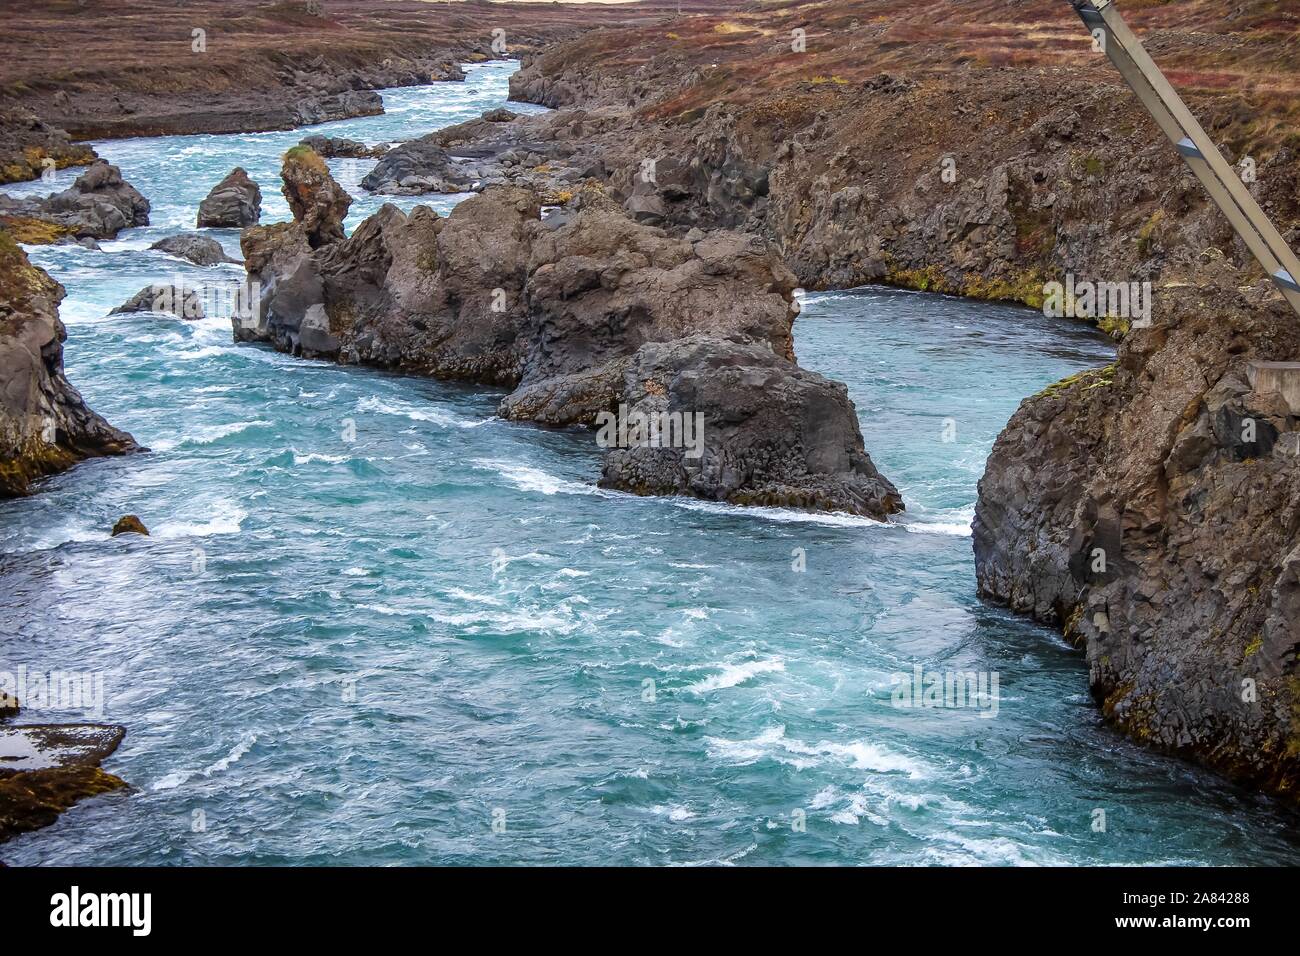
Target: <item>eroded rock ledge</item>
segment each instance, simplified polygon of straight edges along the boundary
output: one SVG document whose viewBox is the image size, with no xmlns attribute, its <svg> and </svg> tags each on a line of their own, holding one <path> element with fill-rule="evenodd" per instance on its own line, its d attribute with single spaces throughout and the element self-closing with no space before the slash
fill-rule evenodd
<svg viewBox="0 0 1300 956">
<path fill-rule="evenodd" d="M 63 373 L 62 344 L 67 335 L 57 312 L 65 293 L 62 286 L 28 261 L 26 255 L 7 233 L 0 229 L 0 498 L 27 494 L 34 480 L 66 469 L 84 458 L 128 453 L 139 449 L 131 436 L 115 428 L 90 409 Z"/>
<path fill-rule="evenodd" d="M 64 239 L 113 239 L 122 229 L 149 224 L 150 203 L 141 193 L 123 179 L 119 168 L 99 159 L 67 189 L 46 197 L 27 197 L 21 199 L 0 195 L 0 226 L 10 231 L 18 241 L 35 244 L 49 243 Z"/>
<path fill-rule="evenodd" d="M 1300 490 L 1300 411 L 1277 392 L 1255 388 L 1252 361 L 1300 361 L 1300 330 L 1293 314 L 1263 282 L 1235 292 L 1237 273 L 1212 255 L 1199 271 L 1157 291 L 1161 309 L 1152 328 L 1132 331 L 1121 344 L 1116 365 L 1072 377 L 1025 401 L 996 442 L 980 487 L 973 534 L 980 594 L 1061 629 L 1087 653 L 1091 689 L 1107 718 L 1141 741 L 1200 760 L 1236 778 L 1293 797 L 1300 793 Z"/>
<path fill-rule="evenodd" d="M 767 246 L 753 236 L 720 230 L 691 241 L 636 222 L 597 193 L 583 194 L 565 214 L 542 220 L 538 195 L 517 187 L 497 186 L 462 203 L 446 219 L 422 206 L 408 214 L 387 205 L 341 240 L 336 229 L 347 206 L 333 182 L 296 149 L 285 157 L 285 193 L 296 197 L 296 222 L 246 229 L 241 240 L 249 276 L 261 284 L 260 314 L 234 322 L 237 340 L 266 342 L 283 351 L 512 388 L 499 409 L 504 417 L 555 426 L 596 426 L 600 414 L 704 416 L 700 454 L 642 443 L 609 450 L 601 483 L 639 493 L 694 495 L 706 499 L 840 510 L 882 518 L 903 507 L 897 491 L 870 462 L 845 387 L 796 366 L 791 336 L 793 276 Z"/>
</svg>

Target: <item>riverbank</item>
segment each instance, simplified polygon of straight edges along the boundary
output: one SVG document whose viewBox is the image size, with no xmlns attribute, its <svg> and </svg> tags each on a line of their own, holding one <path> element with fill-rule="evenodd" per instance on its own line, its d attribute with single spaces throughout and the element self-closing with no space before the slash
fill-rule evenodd
<svg viewBox="0 0 1300 956">
<path fill-rule="evenodd" d="M 593 32 L 526 57 L 510 88 L 515 99 L 584 113 L 588 149 L 609 169 L 608 188 L 644 220 L 676 230 L 715 225 L 754 231 L 774 242 L 806 288 L 841 288 L 870 282 L 1041 306 L 1044 282 L 1070 274 L 1099 279 L 1151 281 L 1194 260 L 1207 245 L 1224 249 L 1248 282 L 1258 270 L 1174 151 L 1064 3 L 1040 0 L 1015 5 L 1014 18 L 1002 5 L 956 4 L 943 0 L 838 0 Z M 1300 238 L 1300 113 L 1292 38 L 1300 22 L 1271 2 L 1247 3 L 1227 12 L 1220 3 L 1126 4 L 1125 14 L 1232 161 L 1250 169 L 1250 189 L 1294 245 Z M 653 183 L 642 172 L 650 160 L 657 164 Z"/>
<path fill-rule="evenodd" d="M 59 168 L 92 161 L 85 148 L 68 148 L 64 131 L 74 139 L 267 131 L 372 114 L 382 108 L 374 90 L 464 79 L 459 63 L 518 56 L 596 26 L 649 22 L 678 7 L 663 0 L 615 5 L 462 2 L 442 4 L 401 0 L 377 4 L 355 0 L 264 2 L 260 0 L 193 0 L 182 7 L 157 0 L 103 0 L 89 17 L 83 4 L 69 2 L 34 5 L 8 20 L 0 41 L 0 183 L 25 181 L 41 174 L 47 157 Z M 726 8 L 729 3 L 697 0 L 685 3 L 685 10 Z"/>
</svg>

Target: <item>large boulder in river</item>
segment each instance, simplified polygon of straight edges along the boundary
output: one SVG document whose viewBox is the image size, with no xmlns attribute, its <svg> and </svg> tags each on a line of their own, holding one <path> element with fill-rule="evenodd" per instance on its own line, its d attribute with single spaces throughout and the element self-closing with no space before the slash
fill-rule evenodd
<svg viewBox="0 0 1300 956">
<path fill-rule="evenodd" d="M 1300 546 L 1300 403 L 1274 383 L 1300 369 L 1279 372 L 1258 362 L 1300 362 L 1300 324 L 1281 298 L 1263 283 L 1237 292 L 1243 278 L 1211 256 L 1201 270 L 1156 289 L 1158 311 L 1151 327 L 1131 330 L 1120 345 L 1117 364 L 1074 376 L 1024 401 L 996 441 L 981 482 L 973 529 L 978 586 L 983 596 L 1062 629 L 1069 641 L 1086 650 L 1091 690 L 1107 718 L 1140 741 L 1200 760 L 1244 781 L 1295 797 L 1300 791 Z"/>
<path fill-rule="evenodd" d="M 92 411 L 64 376 L 62 344 L 67 335 L 58 315 L 58 306 L 66 292 L 42 270 L 31 265 L 22 250 L 7 234 L 0 230 L 0 498 L 28 494 L 35 479 L 64 470 L 82 459 L 95 456 L 124 454 L 138 449 L 134 440 Z"/>
<path fill-rule="evenodd" d="M 205 318 L 201 292 L 198 288 L 178 282 L 147 285 L 121 305 L 110 311 L 111 315 L 149 313 L 170 315 L 189 320 L 199 320 Z"/>
<path fill-rule="evenodd" d="M 803 369 L 763 344 L 739 336 L 723 339 L 700 335 L 668 342 L 649 342 L 638 350 L 624 370 L 618 412 L 606 415 L 604 444 L 613 448 L 605 458 L 600 485 L 641 494 L 692 496 L 746 505 L 779 506 L 848 512 L 882 519 L 902 509 L 902 499 L 894 485 L 881 475 L 866 452 L 856 415 L 844 385 Z"/>
<path fill-rule="evenodd" d="M 211 237 L 193 233 L 183 233 L 168 237 L 153 244 L 148 248 L 157 250 L 200 266 L 209 266 L 230 263 L 237 263 L 241 261 L 228 256 L 219 242 Z"/>
<path fill-rule="evenodd" d="M 332 177 L 322 158 L 311 148 L 302 145 L 292 148 L 285 153 L 282 166 L 282 192 L 288 202 L 295 221 L 301 226 L 310 247 L 315 248 L 344 238 L 343 224 L 352 199 Z"/>
<path fill-rule="evenodd" d="M 200 204 L 197 217 L 197 227 L 228 228 L 245 228 L 255 224 L 260 220 L 261 196 L 260 188 L 241 167 L 237 167 L 218 183 Z"/>
<path fill-rule="evenodd" d="M 422 206 L 407 214 L 388 204 L 346 238 L 312 249 L 302 221 L 245 231 L 242 240 L 249 275 L 263 290 L 257 315 L 235 320 L 235 336 L 301 354 L 514 388 L 501 405 L 502 416 L 545 424 L 594 426 L 622 405 L 704 417 L 700 455 L 683 446 L 612 445 L 605 483 L 647 493 L 686 494 L 717 500 L 841 510 L 881 517 L 902 508 L 897 492 L 870 464 L 845 388 L 799 368 L 793 361 L 791 330 L 793 276 L 760 240 L 720 231 L 691 242 L 633 222 L 618 205 L 594 198 L 556 224 L 541 220 L 538 195 L 519 188 L 495 187 L 457 206 L 447 219 Z"/>
<path fill-rule="evenodd" d="M 474 171 L 453 160 L 442 147 L 426 139 L 422 139 L 402 144 L 386 152 L 373 169 L 360 181 L 364 189 L 387 195 L 415 195 L 427 193 L 458 193 L 470 191 L 478 178 Z"/>
<path fill-rule="evenodd" d="M 113 239 L 123 229 L 149 224 L 150 202 L 123 179 L 119 168 L 101 160 L 96 162 L 76 179 L 72 187 L 45 198 L 31 197 L 19 199 L 0 195 L 0 223 L 11 229 L 21 242 L 52 242 L 64 238 Z M 42 224 L 49 230 L 43 234 L 36 228 Z"/>
</svg>

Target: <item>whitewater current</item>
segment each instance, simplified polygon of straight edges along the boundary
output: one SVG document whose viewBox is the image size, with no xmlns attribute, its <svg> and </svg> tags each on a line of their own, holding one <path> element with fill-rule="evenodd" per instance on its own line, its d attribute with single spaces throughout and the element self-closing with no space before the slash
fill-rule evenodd
<svg viewBox="0 0 1300 956">
<path fill-rule="evenodd" d="M 1300 861 L 1294 814 L 1192 766 L 1145 750 L 1106 727 L 1088 693 L 1085 661 L 1055 633 L 976 600 L 970 530 L 977 485 L 994 438 L 1022 399 L 1069 373 L 1110 362 L 1114 347 L 1095 331 L 1019 308 L 875 288 L 806 296 L 794 332 L 800 363 L 848 384 L 870 454 L 909 504 L 895 522 L 624 495 L 597 489 L 600 455 L 589 432 L 546 430 L 497 419 L 498 391 L 301 360 L 233 341 L 228 320 L 106 315 L 142 287 L 175 275 L 196 283 L 238 279 L 239 266 L 197 268 L 146 247 L 192 224 L 199 200 L 236 164 L 263 186 L 264 222 L 289 218 L 277 180 L 280 154 L 304 132 L 123 139 L 93 145 L 153 202 L 153 224 L 92 249 L 31 246 L 29 256 L 66 286 L 67 374 L 95 409 L 152 450 L 146 455 L 90 461 L 43 483 L 34 497 L 0 503 L 0 670 L 102 674 L 103 710 L 33 710 L 24 719 L 120 722 L 129 733 L 106 765 L 133 789 L 81 803 L 52 826 L 0 847 L 8 864 L 1262 864 Z M 469 66 L 467 82 L 381 91 L 387 113 L 313 128 L 371 142 L 406 140 L 505 103 L 510 63 Z M 999 681 L 993 707 L 894 707 L 899 675 L 975 672 Z M 349 229 L 382 204 L 356 185 L 374 160 L 331 160 L 331 169 L 354 198 Z M 115 519 L 137 513 L 152 535 L 109 537 Z M 48 182 L 5 187 L 12 194 L 51 192 L 72 182 L 73 169 Z M 395 199 L 447 211 L 463 196 Z M 237 232 L 209 230 L 238 256 Z"/>
</svg>

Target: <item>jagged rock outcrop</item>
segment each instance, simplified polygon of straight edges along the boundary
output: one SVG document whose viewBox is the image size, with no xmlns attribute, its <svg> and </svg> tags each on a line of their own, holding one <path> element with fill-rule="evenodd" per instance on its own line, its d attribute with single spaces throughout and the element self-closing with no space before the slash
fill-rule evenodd
<svg viewBox="0 0 1300 956">
<path fill-rule="evenodd" d="M 1157 290 L 1159 306 L 1152 328 L 1132 330 L 1121 344 L 1116 365 L 1072 377 L 1025 401 L 998 438 L 980 486 L 973 536 L 980 593 L 1062 630 L 1087 653 L 1091 690 L 1108 718 L 1139 740 L 1198 759 L 1247 782 L 1293 796 L 1300 792 L 1300 547 L 1300 411 L 1252 369 L 1252 361 L 1300 361 L 1300 327 L 1290 309 L 1262 283 L 1236 292 L 1237 274 L 1212 255 L 1196 274 Z"/>
<path fill-rule="evenodd" d="M 162 283 L 146 286 L 121 305 L 110 311 L 110 315 L 149 313 L 171 315 L 188 320 L 197 320 L 205 318 L 202 295 L 199 288 L 181 283 Z"/>
<path fill-rule="evenodd" d="M 134 440 L 93 412 L 63 375 L 62 344 L 67 335 L 58 315 L 58 306 L 65 294 L 63 287 L 30 263 L 15 242 L 0 229 L 0 498 L 28 494 L 35 480 L 64 470 L 87 457 L 122 454 L 137 450 Z"/>
<path fill-rule="evenodd" d="M 422 206 L 407 214 L 388 204 L 344 240 L 327 238 L 313 250 L 307 229 L 313 210 L 295 211 L 296 222 L 247 230 L 242 238 L 248 273 L 262 288 L 260 314 L 234 321 L 237 340 L 266 342 L 286 351 L 513 388 L 500 407 L 502 416 L 545 424 L 594 426 L 624 406 L 688 416 L 704 423 L 697 442 L 619 437 L 602 482 L 639 493 L 686 494 L 717 500 L 842 510 L 882 517 L 902 508 L 897 491 L 871 466 L 845 389 L 794 364 L 791 334 L 793 277 L 765 245 L 751 236 L 720 232 L 689 241 L 631 221 L 618 206 L 593 193 L 579 199 L 571 216 L 542 221 L 539 196 L 522 188 L 496 187 L 457 206 L 447 219 Z M 324 205 L 332 203 L 330 190 L 318 189 Z M 286 164 L 286 181 L 299 175 Z"/>
<path fill-rule="evenodd" d="M 309 148 L 324 158 L 376 158 L 384 155 L 390 149 L 385 143 L 371 146 L 359 141 L 346 138 L 332 137 L 316 134 L 302 139 L 299 144 Z"/>
<path fill-rule="evenodd" d="M 382 96 L 371 90 L 348 90 L 336 93 L 309 94 L 294 104 L 294 126 L 306 126 L 358 117 L 379 115 L 383 113 Z"/>
<path fill-rule="evenodd" d="M 282 192 L 288 202 L 295 221 L 302 229 L 309 245 L 316 248 L 344 237 L 343 223 L 353 199 L 334 180 L 322 158 L 308 147 L 298 146 L 286 151 L 282 166 Z"/>
<path fill-rule="evenodd" d="M 122 178 L 119 168 L 100 160 L 79 176 L 72 187 L 47 197 L 14 198 L 0 195 L 0 222 L 19 242 L 48 243 L 64 238 L 113 239 L 123 229 L 149 224 L 150 202 Z"/>
<path fill-rule="evenodd" d="M 219 242 L 207 236 L 190 233 L 183 233 L 168 237 L 151 245 L 150 249 L 157 250 L 200 266 L 208 266 L 241 262 L 227 255 Z"/>
<path fill-rule="evenodd" d="M 48 169 L 60 169 L 91 164 L 97 157 L 93 149 L 88 146 L 73 143 L 67 132 L 44 123 L 30 110 L 19 107 L 0 108 L 0 184 L 28 181 L 41 177 Z"/>
<path fill-rule="evenodd" d="M 259 223 L 261 208 L 261 196 L 260 187 L 250 179 L 243 167 L 237 167 L 214 187 L 200 204 L 197 217 L 197 227 L 230 228 L 244 228 Z"/>
<path fill-rule="evenodd" d="M 865 452 L 855 410 L 843 384 L 806 370 L 751 339 L 696 336 L 665 342 L 654 342 L 641 346 L 627 365 L 618 397 L 627 410 L 623 418 L 658 423 L 659 431 L 690 428 L 686 416 L 697 415 L 698 448 L 647 440 L 611 450 L 605 458 L 600 485 L 645 494 L 680 494 L 747 505 L 770 505 L 851 512 L 882 518 L 902 509 L 902 499 L 894 485 L 881 475 Z"/>
</svg>

